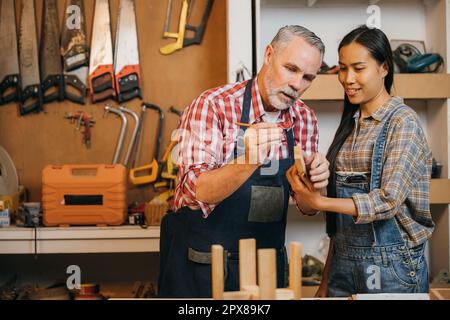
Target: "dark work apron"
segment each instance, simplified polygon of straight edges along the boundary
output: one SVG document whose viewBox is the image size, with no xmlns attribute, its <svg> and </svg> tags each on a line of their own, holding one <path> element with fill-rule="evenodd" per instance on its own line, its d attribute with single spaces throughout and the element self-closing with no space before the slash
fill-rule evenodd
<svg viewBox="0 0 450 320">
<path fill-rule="evenodd" d="M 290 194 L 290 187 L 286 177 L 286 172 L 294 163 L 293 156 L 294 140 L 292 129 L 285 131 L 290 153 L 288 159 L 274 161 L 261 167 L 232 195 L 218 205 L 209 217 L 205 219 L 201 210 L 195 211 L 186 207 L 181 209 L 177 212 L 166 215 L 162 222 L 161 228 L 160 257 L 159 296 L 167 298 L 197 298 L 212 297 L 211 262 L 211 245 L 221 244 L 225 250 L 224 268 L 225 282 L 225 291 L 239 291 L 239 273 L 238 248 L 239 240 L 252 238 L 256 240 L 257 248 L 274 248 L 277 252 L 277 275 L 278 287 L 286 287 L 286 280 L 287 259 L 285 247 L 285 234 L 288 205 Z M 249 118 L 252 96 L 252 81 L 248 82 L 245 92 L 241 123 L 249 123 Z M 238 155 L 238 150 L 245 150 L 243 143 L 244 127 L 240 133 L 235 155 Z"/>
</svg>

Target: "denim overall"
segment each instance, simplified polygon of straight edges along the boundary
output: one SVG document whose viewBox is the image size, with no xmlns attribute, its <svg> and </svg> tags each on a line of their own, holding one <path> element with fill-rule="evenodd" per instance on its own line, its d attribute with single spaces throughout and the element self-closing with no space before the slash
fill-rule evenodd
<svg viewBox="0 0 450 320">
<path fill-rule="evenodd" d="M 211 264 L 211 245 L 221 244 L 225 250 L 224 265 L 225 291 L 234 291 L 239 290 L 239 264 L 238 257 L 239 239 L 256 238 L 257 248 L 275 248 L 277 253 L 277 275 L 278 287 L 286 287 L 286 277 L 287 259 L 285 247 L 285 231 L 288 205 L 290 194 L 290 187 L 286 177 L 286 172 L 294 163 L 293 157 L 294 139 L 292 130 L 286 131 L 290 155 L 288 159 L 276 161 L 280 168 L 269 176 L 266 172 L 272 163 L 261 167 L 232 195 L 217 206 L 214 211 L 207 219 L 203 219 L 203 214 L 200 210 L 196 211 L 192 210 L 187 207 L 181 209 L 176 213 L 169 214 L 162 220 L 160 249 L 161 255 L 159 285 L 159 297 L 198 298 L 212 297 Z M 241 123 L 248 123 L 251 105 L 252 81 L 248 82 L 245 93 Z M 243 142 L 244 127 L 239 137 L 238 150 L 245 149 Z"/>
<path fill-rule="evenodd" d="M 336 234 L 332 235 L 333 250 L 328 285 L 330 297 L 347 297 L 353 294 L 375 293 L 428 293 L 428 269 L 424 254 L 424 243 L 414 248 L 408 248 L 407 243 L 402 237 L 399 228 L 401 228 L 395 218 L 361 225 L 356 224 L 351 216 L 336 213 Z M 402 107 L 400 106 L 391 112 L 374 146 L 371 177 L 364 174 L 336 174 L 336 188 L 337 198 L 351 198 L 354 193 L 368 193 L 372 190 L 380 188 L 381 184 L 382 169 L 387 134 L 392 117 Z"/>
</svg>

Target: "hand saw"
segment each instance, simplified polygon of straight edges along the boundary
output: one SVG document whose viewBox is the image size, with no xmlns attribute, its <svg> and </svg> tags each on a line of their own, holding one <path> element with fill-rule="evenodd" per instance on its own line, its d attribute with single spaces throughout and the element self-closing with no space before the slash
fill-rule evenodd
<svg viewBox="0 0 450 320">
<path fill-rule="evenodd" d="M 139 61 L 139 55 L 138 40 L 136 22 L 135 4 L 134 0 L 121 0 L 120 3 L 116 37 L 115 54 L 115 69 L 116 87 L 119 103 L 131 100 L 137 97 L 142 99 L 141 92 L 141 79 Z"/>
<path fill-rule="evenodd" d="M 25 115 L 32 113 L 37 113 L 43 110 L 43 99 L 40 81 L 40 77 L 38 55 L 37 30 L 36 25 L 35 5 L 34 0 L 23 0 L 22 3 L 19 45 L 19 50 L 21 77 L 21 91 L 20 114 Z"/>
<path fill-rule="evenodd" d="M 214 0 L 207 0 L 206 6 L 203 12 L 202 20 L 199 26 L 194 26 L 187 23 L 195 0 L 183 0 L 178 33 L 170 33 L 169 30 L 173 0 L 169 0 L 165 25 L 164 38 L 174 38 L 178 40 L 160 49 L 160 52 L 165 55 L 171 54 L 178 50 L 180 50 L 185 47 L 201 44 L 203 40 L 208 20 L 213 6 Z M 193 38 L 185 38 L 186 31 L 191 31 L 195 34 Z"/>
<path fill-rule="evenodd" d="M 14 0 L 1 0 L 0 17 L 0 97 L 0 105 L 19 100 L 20 96 L 20 76 L 17 39 L 15 6 Z"/>
<path fill-rule="evenodd" d="M 64 78 L 64 84 L 65 98 L 75 103 L 84 104 L 87 88 L 89 64 L 89 49 L 87 43 L 85 13 L 83 0 L 66 0 L 65 15 L 63 25 L 63 29 L 61 37 L 61 54 L 63 58 Z"/>
<path fill-rule="evenodd" d="M 64 100 L 64 83 L 62 73 L 61 57 L 60 53 L 59 24 L 57 5 L 56 0 L 43 0 L 43 6 L 40 57 L 40 67 L 42 83 L 42 93 L 44 102 L 47 103 L 57 100 L 61 101 Z"/>
<path fill-rule="evenodd" d="M 163 110 L 159 107 L 153 104 L 144 103 L 142 108 L 150 109 L 158 112 L 159 116 L 159 121 L 158 134 L 154 158 L 150 164 L 138 168 L 134 168 L 130 170 L 129 176 L 130 180 L 133 185 L 143 185 L 152 183 L 158 180 L 160 173 L 159 156 L 163 130 L 165 117 Z"/>
<path fill-rule="evenodd" d="M 102 101 L 112 97 L 116 97 L 113 62 L 112 38 L 111 31 L 110 13 L 109 0 L 96 0 L 91 46 L 90 67 L 89 82 L 93 104 L 94 103 Z"/>
</svg>

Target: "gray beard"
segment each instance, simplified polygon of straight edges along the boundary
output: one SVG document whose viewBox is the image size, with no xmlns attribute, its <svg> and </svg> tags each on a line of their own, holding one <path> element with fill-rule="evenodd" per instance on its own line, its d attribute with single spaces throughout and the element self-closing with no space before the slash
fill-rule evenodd
<svg viewBox="0 0 450 320">
<path fill-rule="evenodd" d="M 280 111 L 283 111 L 291 108 L 294 104 L 296 100 L 292 100 L 291 102 L 287 102 L 287 103 L 280 100 L 277 94 L 280 91 L 276 90 L 273 90 L 272 93 L 269 93 L 268 98 L 270 105 L 274 108 Z"/>
</svg>

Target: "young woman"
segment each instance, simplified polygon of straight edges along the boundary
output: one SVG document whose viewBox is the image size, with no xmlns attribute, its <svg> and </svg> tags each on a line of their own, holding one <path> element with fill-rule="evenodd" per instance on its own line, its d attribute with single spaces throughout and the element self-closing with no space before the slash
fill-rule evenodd
<svg viewBox="0 0 450 320">
<path fill-rule="evenodd" d="M 424 254 L 424 248 L 434 229 L 429 206 L 429 189 L 432 159 L 425 135 L 415 112 L 405 104 L 401 98 L 391 96 L 394 74 L 392 51 L 386 35 L 380 30 L 361 26 L 348 34 L 342 41 L 339 48 L 340 69 L 339 78 L 346 94 L 342 119 L 328 154 L 331 176 L 327 198 L 318 192 L 310 192 L 301 181 L 293 167 L 287 174 L 295 195 L 317 210 L 327 212 L 327 231 L 332 239 L 323 279 L 317 296 L 337 297 L 360 293 L 428 293 L 428 269 Z"/>
</svg>

